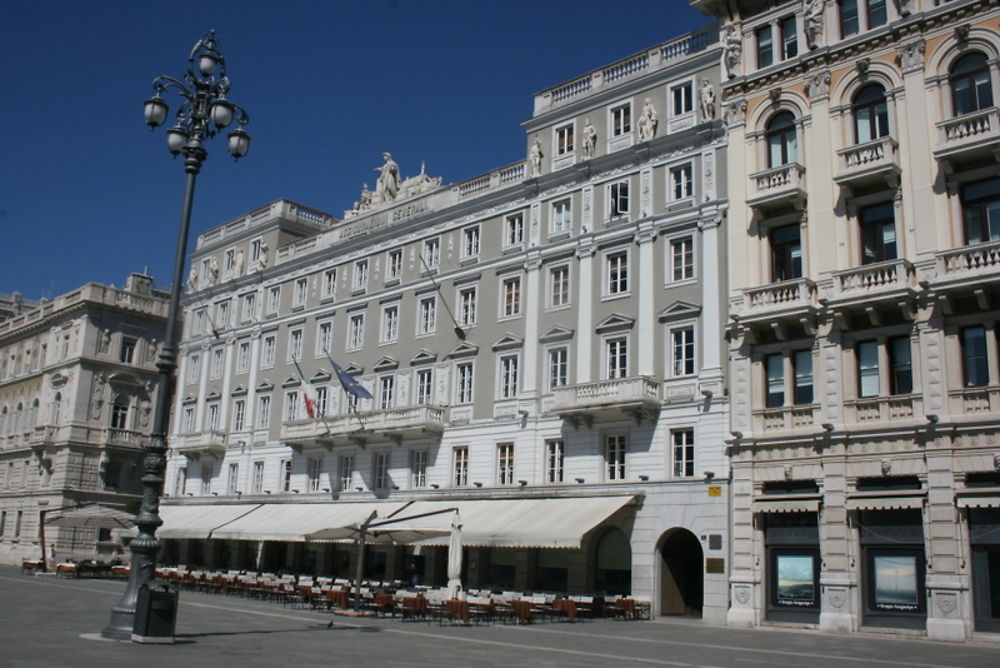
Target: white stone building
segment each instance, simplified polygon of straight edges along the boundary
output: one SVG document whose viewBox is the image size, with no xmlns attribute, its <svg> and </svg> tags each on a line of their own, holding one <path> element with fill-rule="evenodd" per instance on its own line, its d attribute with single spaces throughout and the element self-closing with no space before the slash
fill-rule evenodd
<svg viewBox="0 0 1000 668">
<path fill-rule="evenodd" d="M 728 606 L 728 468 L 724 450 L 729 418 L 724 353 L 726 208 L 725 137 L 716 102 L 721 46 L 714 26 L 662 44 L 538 94 L 526 130 L 526 160 L 451 186 L 423 174 L 403 180 L 388 154 L 376 190 L 365 191 L 343 221 L 285 200 L 277 201 L 202 234 L 194 252 L 166 485 L 165 560 L 193 565 L 350 575 L 351 546 L 305 543 L 303 535 L 351 510 L 358 515 L 456 505 L 465 517 L 467 587 L 632 594 L 650 599 L 654 613 L 698 614 L 722 622 Z M 367 575 L 443 584 L 445 549 L 432 539 L 423 545 L 372 549 Z M 374 395 L 351 410 L 326 353 Z M 500 529 L 477 525 L 478 512 L 495 524 L 509 511 L 512 519 Z M 317 418 L 307 417 L 304 396 L 316 402 Z"/>
</svg>

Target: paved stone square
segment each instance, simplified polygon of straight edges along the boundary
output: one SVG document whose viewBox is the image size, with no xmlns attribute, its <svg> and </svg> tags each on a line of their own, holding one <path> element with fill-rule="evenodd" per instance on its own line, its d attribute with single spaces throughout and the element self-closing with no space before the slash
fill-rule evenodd
<svg viewBox="0 0 1000 668">
<path fill-rule="evenodd" d="M 913 638 L 829 635 L 807 630 L 765 629 L 744 630 L 709 626 L 685 620 L 643 622 L 595 621 L 541 623 L 528 626 L 497 624 L 464 627 L 395 619 L 352 618 L 234 597 L 181 592 L 177 627 L 178 645 L 145 645 L 96 639 L 124 586 L 124 582 L 22 575 L 13 567 L 0 567 L 0 667 L 130 666 L 148 668 L 204 665 L 252 667 L 309 666 L 601 666 L 631 664 L 674 666 L 806 666 L 818 668 L 848 665 L 884 667 L 992 667 L 1000 664 L 1000 643 L 944 644 Z"/>
</svg>

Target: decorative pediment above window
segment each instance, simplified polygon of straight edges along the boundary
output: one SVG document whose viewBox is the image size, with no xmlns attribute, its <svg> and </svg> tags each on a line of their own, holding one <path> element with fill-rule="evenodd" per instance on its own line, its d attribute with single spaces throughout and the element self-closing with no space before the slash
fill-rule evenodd
<svg viewBox="0 0 1000 668">
<path fill-rule="evenodd" d="M 331 376 L 330 372 L 329 372 L 324 369 L 319 369 L 309 377 L 309 383 L 315 383 L 324 382 L 330 380 Z"/>
<path fill-rule="evenodd" d="M 363 373 L 363 367 L 360 366 L 353 362 L 350 362 L 345 368 L 344 366 L 342 370 L 353 376 L 356 376 Z"/>
<path fill-rule="evenodd" d="M 130 373 L 113 373 L 108 378 L 108 382 L 113 384 L 135 386 L 137 387 L 143 384 L 140 380 Z"/>
<path fill-rule="evenodd" d="M 256 388 L 256 392 L 266 392 L 270 391 L 274 389 L 274 385 L 266 380 L 258 384 Z"/>
<path fill-rule="evenodd" d="M 435 362 L 437 358 L 436 354 L 426 349 L 420 349 L 410 360 L 410 365 L 414 366 L 424 364 L 429 364 Z"/>
<path fill-rule="evenodd" d="M 198 398 L 194 396 L 189 394 L 187 396 L 186 394 L 182 400 L 183 405 L 184 404 L 189 404 L 196 403 L 197 399 Z"/>
<path fill-rule="evenodd" d="M 597 324 L 595 328 L 595 333 L 604 333 L 614 331 L 625 330 L 633 328 L 635 322 L 634 318 L 629 317 L 618 313 L 614 313 L 609 316 Z"/>
<path fill-rule="evenodd" d="M 491 350 L 497 351 L 521 347 L 523 344 L 523 338 L 522 338 L 510 333 L 507 333 L 494 343 Z"/>
<path fill-rule="evenodd" d="M 291 387 L 301 385 L 301 379 L 296 377 L 289 376 L 289 377 L 285 379 L 282 383 L 282 387 Z"/>
<path fill-rule="evenodd" d="M 447 355 L 448 358 L 453 358 L 474 356 L 478 354 L 478 346 L 468 342 L 462 342 L 451 350 Z"/>
<path fill-rule="evenodd" d="M 544 333 L 539 339 L 542 343 L 564 340 L 572 338 L 574 334 L 574 330 L 565 327 L 560 325 L 555 325 Z"/>
<path fill-rule="evenodd" d="M 658 315 L 660 321 L 684 320 L 699 317 L 702 306 L 679 300 L 664 308 Z"/>
<path fill-rule="evenodd" d="M 205 398 L 207 399 L 205 400 L 211 401 L 220 399 L 221 395 L 218 391 L 213 390 L 213 391 L 208 394 Z"/>
<path fill-rule="evenodd" d="M 238 386 L 231 391 L 231 396 L 241 396 L 247 394 L 247 390 L 242 386 Z"/>
<path fill-rule="evenodd" d="M 386 371 L 398 368 L 399 362 L 395 358 L 388 356 L 384 356 L 373 365 L 373 371 Z"/>
</svg>

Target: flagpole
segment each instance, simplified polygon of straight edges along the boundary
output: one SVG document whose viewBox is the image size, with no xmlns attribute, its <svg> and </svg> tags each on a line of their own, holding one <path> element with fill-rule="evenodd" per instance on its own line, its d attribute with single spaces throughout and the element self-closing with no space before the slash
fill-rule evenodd
<svg viewBox="0 0 1000 668">
<path fill-rule="evenodd" d="M 426 272 L 428 272 L 428 277 L 432 283 L 436 292 L 440 297 L 445 309 L 453 323 L 456 336 L 461 340 L 465 340 L 466 336 L 465 330 L 459 325 L 449 305 L 447 300 L 441 291 L 440 286 L 435 279 L 431 270 L 428 266 L 422 254 L 420 254 L 421 262 Z"/>
<path fill-rule="evenodd" d="M 343 390 L 348 398 L 348 412 L 354 414 L 357 418 L 362 431 L 366 430 L 366 426 L 357 410 L 356 403 L 360 398 L 358 392 L 350 390 L 346 385 L 342 374 L 346 373 L 334 361 L 330 355 L 328 349 L 324 347 L 324 352 L 328 360 L 336 374 Z M 364 389 L 364 394 L 368 394 L 368 398 L 374 398 Z M 349 399 L 354 396 L 354 403 Z"/>
</svg>

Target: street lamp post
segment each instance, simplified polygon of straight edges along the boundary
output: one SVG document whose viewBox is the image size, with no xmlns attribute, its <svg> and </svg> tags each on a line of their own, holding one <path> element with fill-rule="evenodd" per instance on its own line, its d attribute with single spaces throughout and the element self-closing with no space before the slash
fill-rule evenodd
<svg viewBox="0 0 1000 668">
<path fill-rule="evenodd" d="M 142 505 L 136 520 L 139 535 L 130 543 L 131 555 L 129 580 L 125 592 L 112 609 L 109 625 L 101 631 L 104 638 L 131 639 L 139 590 L 153 579 L 159 544 L 154 532 L 163 523 L 159 515 L 159 498 L 163 488 L 169 416 L 175 370 L 179 308 L 192 205 L 196 178 L 207 155 L 204 142 L 229 126 L 235 118 L 239 126 L 228 134 L 228 151 L 237 160 L 247 153 L 251 139 L 244 129 L 250 118 L 245 110 L 226 98 L 230 85 L 225 62 L 215 34 L 212 30 L 196 43 L 188 58 L 188 68 L 182 79 L 159 75 L 153 82 L 154 96 L 145 102 L 145 121 L 153 129 L 166 121 L 168 106 L 160 95 L 173 87 L 183 99 L 173 126 L 167 132 L 167 147 L 173 155 L 183 154 L 186 179 L 165 336 L 157 364 L 159 379 L 153 428 L 145 448 Z"/>
</svg>

